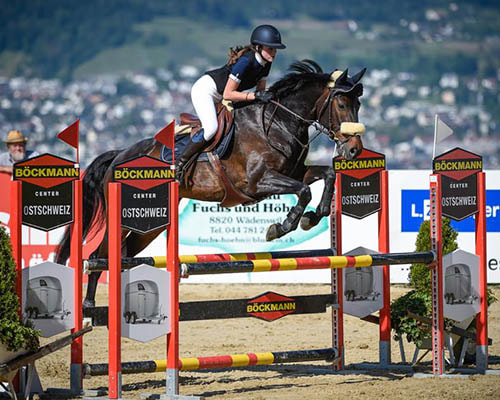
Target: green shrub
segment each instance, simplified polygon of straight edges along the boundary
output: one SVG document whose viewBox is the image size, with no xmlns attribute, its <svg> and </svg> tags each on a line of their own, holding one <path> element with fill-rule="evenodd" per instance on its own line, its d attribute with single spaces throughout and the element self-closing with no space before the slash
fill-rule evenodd
<svg viewBox="0 0 500 400">
<path fill-rule="evenodd" d="M 29 321 L 23 322 L 19 316 L 20 306 L 19 299 L 16 292 L 15 287 L 17 275 L 15 263 L 12 256 L 12 250 L 9 237 L 4 227 L 0 226 L 0 341 L 11 351 L 16 351 L 23 348 L 33 351 L 37 350 L 39 346 L 39 331 L 33 329 Z"/>
<path fill-rule="evenodd" d="M 395 332 L 394 340 L 400 340 L 405 333 L 408 342 L 414 342 L 417 346 L 421 346 L 423 340 L 431 337 L 431 331 L 430 326 L 423 324 L 416 320 L 407 316 L 407 312 L 410 311 L 418 315 L 430 317 L 432 312 L 431 283 L 431 271 L 428 265 L 424 264 L 412 264 L 409 276 L 411 291 L 395 300 L 391 304 L 391 325 Z M 456 241 L 458 234 L 452 227 L 448 218 L 442 218 L 442 227 L 443 255 L 450 253 L 458 248 Z M 416 246 L 415 251 L 419 252 L 431 250 L 430 230 L 430 220 L 424 220 L 421 225 L 416 240 Z M 445 320 L 447 326 L 451 323 Z"/>
<path fill-rule="evenodd" d="M 409 286 L 419 291 L 431 293 L 431 274 L 429 266 L 425 264 L 413 264 L 410 270 L 409 279 Z M 459 233 L 453 229 L 448 218 L 442 218 L 442 229 L 443 255 L 445 255 L 452 252 L 458 248 L 456 240 Z M 430 228 L 430 220 L 425 220 L 421 225 L 417 236 L 415 252 L 431 251 Z"/>
</svg>

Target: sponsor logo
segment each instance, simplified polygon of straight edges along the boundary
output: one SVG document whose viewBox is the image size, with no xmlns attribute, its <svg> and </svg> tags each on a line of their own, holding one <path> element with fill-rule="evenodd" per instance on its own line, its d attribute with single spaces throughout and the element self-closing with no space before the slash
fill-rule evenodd
<svg viewBox="0 0 500 400">
<path fill-rule="evenodd" d="M 347 160 L 340 156 L 333 159 L 333 167 L 335 171 L 359 179 L 365 178 L 370 175 L 385 169 L 385 156 L 382 154 L 365 148 L 355 160 Z"/>
<path fill-rule="evenodd" d="M 171 181 L 175 179 L 175 170 L 171 169 L 171 165 L 155 158 L 148 156 L 140 156 L 133 159 L 125 161 L 115 166 L 113 170 L 113 180 L 142 190 L 147 190 Z"/>
<path fill-rule="evenodd" d="M 456 148 L 436 157 L 433 161 L 433 173 L 443 175 L 457 181 L 461 180 L 482 171 L 482 157 L 468 151 L 458 148 Z"/>
<path fill-rule="evenodd" d="M 71 181 L 78 180 L 80 175 L 78 165 L 72 161 L 49 154 L 44 154 L 33 158 L 16 163 L 13 170 L 13 179 L 16 180 L 36 185 L 40 187 L 49 188 Z"/>
<path fill-rule="evenodd" d="M 247 313 L 258 318 L 263 319 L 270 322 L 289 314 L 294 313 L 296 309 L 296 303 L 294 299 L 272 292 L 267 292 L 249 301 L 247 304 Z"/>
<path fill-rule="evenodd" d="M 175 173 L 173 170 L 161 168 L 130 168 L 124 167 L 126 168 L 118 169 L 114 170 L 113 178 L 115 181 L 138 180 L 171 180 L 175 178 Z"/>
</svg>

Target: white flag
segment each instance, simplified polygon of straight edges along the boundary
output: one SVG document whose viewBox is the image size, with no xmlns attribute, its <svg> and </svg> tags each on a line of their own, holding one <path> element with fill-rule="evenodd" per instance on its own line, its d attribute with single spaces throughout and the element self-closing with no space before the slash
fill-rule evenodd
<svg viewBox="0 0 500 400">
<path fill-rule="evenodd" d="M 453 134 L 453 130 L 445 123 L 441 120 L 440 119 L 438 115 L 436 113 L 435 118 L 434 143 L 433 150 L 433 159 L 435 156 L 436 144 L 442 141 Z"/>
</svg>

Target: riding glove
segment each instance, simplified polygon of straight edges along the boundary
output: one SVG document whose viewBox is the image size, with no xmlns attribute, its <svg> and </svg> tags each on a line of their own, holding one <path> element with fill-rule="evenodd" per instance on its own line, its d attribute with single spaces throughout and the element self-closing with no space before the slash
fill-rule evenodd
<svg viewBox="0 0 500 400">
<path fill-rule="evenodd" d="M 264 103 L 268 103 L 272 100 L 273 96 L 271 92 L 267 91 L 259 91 L 255 92 L 255 99 L 259 101 Z"/>
</svg>

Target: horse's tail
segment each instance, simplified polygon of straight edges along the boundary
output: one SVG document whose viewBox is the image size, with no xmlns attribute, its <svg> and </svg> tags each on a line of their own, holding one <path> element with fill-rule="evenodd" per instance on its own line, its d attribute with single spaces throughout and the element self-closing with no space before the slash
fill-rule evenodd
<svg viewBox="0 0 500 400">
<path fill-rule="evenodd" d="M 95 225 L 99 229 L 105 224 L 105 204 L 104 187 L 103 183 L 105 174 L 114 159 L 121 150 L 112 150 L 99 155 L 89 166 L 85 172 L 82 186 L 83 192 L 83 209 L 82 232 L 82 240 L 85 240 L 91 227 Z M 65 264 L 70 254 L 70 229 L 67 228 L 59 244 L 55 260 L 56 263 Z"/>
</svg>

